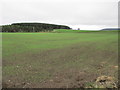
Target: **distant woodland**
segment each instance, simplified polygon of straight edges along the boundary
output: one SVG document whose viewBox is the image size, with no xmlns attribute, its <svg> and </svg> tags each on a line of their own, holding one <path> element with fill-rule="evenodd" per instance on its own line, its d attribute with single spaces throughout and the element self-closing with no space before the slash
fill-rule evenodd
<svg viewBox="0 0 120 90">
<path fill-rule="evenodd" d="M 49 32 L 54 30 L 52 29 L 70 29 L 70 27 L 63 25 L 48 24 L 45 23 L 14 23 L 10 25 L 5 25 L 1 26 L 2 28 L 2 32 Z"/>
</svg>

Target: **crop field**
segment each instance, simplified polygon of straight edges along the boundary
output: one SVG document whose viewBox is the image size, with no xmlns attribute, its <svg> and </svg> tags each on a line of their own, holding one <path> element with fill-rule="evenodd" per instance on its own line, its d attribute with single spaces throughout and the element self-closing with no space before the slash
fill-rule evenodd
<svg viewBox="0 0 120 90">
<path fill-rule="evenodd" d="M 3 83 L 3 87 L 5 87 L 10 88 L 8 87 L 17 88 L 89 88 L 87 87 L 92 88 L 113 87 L 117 87 L 118 77 L 118 33 L 114 31 L 103 31 L 93 32 L 95 31 L 89 32 L 81 32 L 75 31 L 69 33 L 68 31 L 63 30 L 62 29 L 60 33 L 56 30 L 52 32 L 30 33 L 2 33 L 2 66 L 3 75 L 2 79 Z M 100 83 L 104 83 L 103 85 Z"/>
</svg>

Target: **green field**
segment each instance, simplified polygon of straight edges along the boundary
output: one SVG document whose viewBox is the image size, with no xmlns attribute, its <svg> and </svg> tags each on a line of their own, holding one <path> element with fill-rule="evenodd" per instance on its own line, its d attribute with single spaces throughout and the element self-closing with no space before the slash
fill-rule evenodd
<svg viewBox="0 0 120 90">
<path fill-rule="evenodd" d="M 86 30 L 76 30 L 64 29 L 54 29 L 53 32 L 60 33 L 74 33 L 87 32 L 98 32 L 98 31 Z"/>
<path fill-rule="evenodd" d="M 26 87 L 24 88 L 30 87 L 34 88 L 45 87 L 82 87 L 91 84 L 94 86 L 95 79 L 97 79 L 97 77 L 103 76 L 114 77 L 114 81 L 117 82 L 118 58 L 118 33 L 114 31 L 105 31 L 107 32 L 102 31 L 94 32 L 96 31 L 88 32 L 78 32 L 77 30 L 77 33 L 73 31 L 69 32 L 64 30 L 58 31 L 54 30 L 53 32 L 47 33 L 2 33 L 2 42 L 3 48 L 2 46 L 3 52 L 2 50 L 3 74 L 3 81 L 4 87 Z M 76 78 L 80 79 L 81 80 L 77 80 Z M 80 83 L 80 85 L 77 84 Z"/>
</svg>

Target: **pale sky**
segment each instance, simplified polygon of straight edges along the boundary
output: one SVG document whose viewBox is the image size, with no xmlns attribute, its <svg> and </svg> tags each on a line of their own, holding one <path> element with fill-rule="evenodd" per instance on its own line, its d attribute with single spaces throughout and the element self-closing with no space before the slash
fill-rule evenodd
<svg viewBox="0 0 120 90">
<path fill-rule="evenodd" d="M 97 30 L 105 28 L 109 28 L 118 27 L 118 1 L 120 0 L 0 0 L 0 13 L 1 11 L 0 18 L 0 25 L 15 23 L 28 22 L 48 23 L 54 24 L 67 25 L 74 29 L 81 28 L 79 29 L 86 30 Z"/>
</svg>

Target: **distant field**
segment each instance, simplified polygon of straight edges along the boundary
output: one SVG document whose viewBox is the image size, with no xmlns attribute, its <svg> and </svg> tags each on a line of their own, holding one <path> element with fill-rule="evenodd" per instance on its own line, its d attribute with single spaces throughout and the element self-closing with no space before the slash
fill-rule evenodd
<svg viewBox="0 0 120 90">
<path fill-rule="evenodd" d="M 70 87 L 74 88 L 75 87 L 84 87 L 95 86 L 94 84 L 96 79 L 101 76 L 106 76 L 114 78 L 114 80 L 115 84 L 118 80 L 117 79 L 118 71 L 117 73 L 118 67 L 118 33 L 114 31 L 104 32 L 100 31 L 96 32 L 92 32 L 78 31 L 72 30 L 74 31 L 69 31 L 72 33 L 68 33 L 67 34 L 68 30 L 64 30 L 58 31 L 59 30 L 54 30 L 54 32 L 50 33 L 3 33 L 2 43 L 3 47 L 3 84 L 4 87 L 15 87 L 19 88 L 23 87 L 27 88 L 28 87 L 32 88 L 47 87 L 64 87 L 62 88 Z M 85 32 L 83 33 L 73 33 L 75 32 Z M 61 32 L 63 33 L 58 33 Z"/>
<path fill-rule="evenodd" d="M 107 30 L 100 30 L 102 31 L 98 30 L 99 31 L 93 30 L 76 30 L 64 29 L 54 29 L 53 32 L 60 33 L 80 33 L 84 32 L 82 33 L 87 32 L 118 32 L 118 30 L 109 30 L 111 31 Z"/>
<path fill-rule="evenodd" d="M 64 29 L 54 29 L 53 32 L 60 33 L 73 33 L 86 32 L 99 32 L 97 31 L 85 30 L 76 30 Z"/>
</svg>

